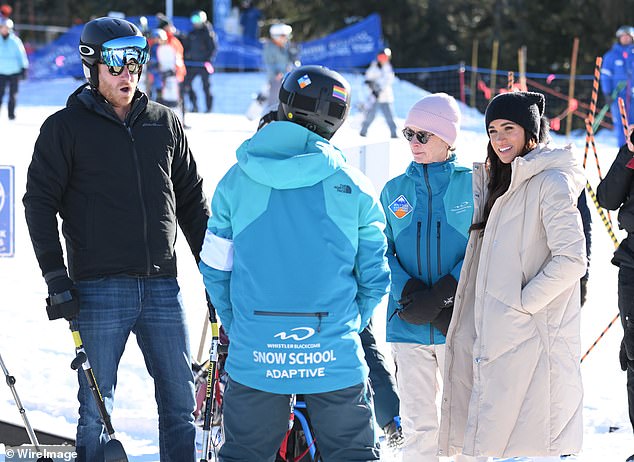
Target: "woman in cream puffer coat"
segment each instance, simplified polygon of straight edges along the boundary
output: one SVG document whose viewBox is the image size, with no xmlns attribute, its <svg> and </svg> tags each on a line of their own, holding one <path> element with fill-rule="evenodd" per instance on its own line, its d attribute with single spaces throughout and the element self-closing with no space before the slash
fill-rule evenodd
<svg viewBox="0 0 634 462">
<path fill-rule="evenodd" d="M 576 201 L 585 183 L 581 169 L 569 148 L 554 149 L 537 142 L 547 139 L 547 127 L 543 120 L 544 97 L 539 93 L 519 92 L 499 95 L 491 101 L 486 113 L 486 125 L 490 140 L 487 164 L 476 164 L 473 171 L 474 191 L 474 220 L 456 294 L 453 317 L 448 331 L 439 448 L 439 454 L 445 456 L 461 453 L 476 456 L 512 457 L 517 456 L 556 456 L 579 452 L 582 441 L 582 384 L 580 372 L 580 310 L 579 279 L 586 271 L 585 240 Z"/>
</svg>

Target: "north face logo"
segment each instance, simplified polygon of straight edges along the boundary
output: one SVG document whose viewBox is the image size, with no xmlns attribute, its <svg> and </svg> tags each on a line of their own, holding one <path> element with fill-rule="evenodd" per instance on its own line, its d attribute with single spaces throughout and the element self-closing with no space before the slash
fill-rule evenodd
<svg viewBox="0 0 634 462">
<path fill-rule="evenodd" d="M 350 186 L 346 184 L 341 184 L 333 187 L 338 191 L 338 192 L 347 194 L 351 194 L 352 192 L 352 190 Z"/>
</svg>

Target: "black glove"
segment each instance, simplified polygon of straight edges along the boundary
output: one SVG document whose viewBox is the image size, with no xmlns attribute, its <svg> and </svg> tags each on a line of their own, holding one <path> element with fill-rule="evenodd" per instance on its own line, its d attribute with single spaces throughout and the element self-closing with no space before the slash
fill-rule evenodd
<svg viewBox="0 0 634 462">
<path fill-rule="evenodd" d="M 436 319 L 432 323 L 433 327 L 437 328 L 445 337 L 447 334 L 448 328 L 451 320 L 453 311 L 453 307 L 448 307 L 443 309 L 442 309 L 440 313 Z"/>
<path fill-rule="evenodd" d="M 623 341 L 624 347 L 627 357 L 629 361 L 634 362 L 634 321 L 630 315 L 626 315 L 625 318 L 624 334 Z"/>
<path fill-rule="evenodd" d="M 622 340 L 620 347 L 619 356 L 619 360 L 622 371 L 627 371 L 628 363 L 627 353 L 626 353 L 624 340 Z"/>
<path fill-rule="evenodd" d="M 587 288 L 588 274 L 586 273 L 580 280 L 580 295 L 581 307 L 583 307 L 586 301 L 587 295 Z"/>
<path fill-rule="evenodd" d="M 438 317 L 443 309 L 453 307 L 453 301 L 458 282 L 450 275 L 446 275 L 440 279 L 430 288 L 421 281 L 417 279 L 413 278 L 408 281 L 403 290 L 401 299 L 398 303 L 403 307 L 398 312 L 399 317 L 407 322 L 418 325 L 423 324 L 430 323 Z"/>
<path fill-rule="evenodd" d="M 23 80 L 27 79 L 28 75 L 28 71 L 27 68 L 22 68 L 20 74 L 20 79 Z"/>
<path fill-rule="evenodd" d="M 47 281 L 49 295 L 46 299 L 46 308 L 49 320 L 55 320 L 63 317 L 69 321 L 75 318 L 79 312 L 79 299 L 78 294 L 73 282 L 68 276 L 64 274 Z"/>
</svg>

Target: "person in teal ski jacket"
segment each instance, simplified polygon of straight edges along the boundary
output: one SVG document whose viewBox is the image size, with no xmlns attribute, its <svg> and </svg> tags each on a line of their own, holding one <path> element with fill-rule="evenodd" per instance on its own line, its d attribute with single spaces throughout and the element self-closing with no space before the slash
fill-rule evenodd
<svg viewBox="0 0 634 462">
<path fill-rule="evenodd" d="M 471 169 L 458 163 L 454 149 L 460 123 L 460 110 L 454 98 L 444 93 L 437 93 L 426 96 L 412 106 L 406 119 L 403 134 L 408 141 L 413 159 L 404 173 L 391 180 L 385 185 L 380 198 L 387 217 L 388 259 L 392 277 L 387 312 L 386 332 L 396 364 L 396 377 L 401 403 L 400 409 L 404 435 L 403 462 L 437 461 L 438 415 L 435 403 L 440 384 L 436 381 L 437 373 L 444 370 L 444 350 L 445 336 L 451 319 L 453 300 L 466 248 L 473 210 Z"/>
<path fill-rule="evenodd" d="M 329 140 L 346 118 L 350 105 L 350 85 L 340 74 L 320 66 L 301 66 L 285 76 L 280 93 L 279 121 L 268 123 L 237 149 L 237 162 L 220 181 L 212 199 L 212 211 L 199 265 L 208 292 L 231 342 L 226 367 L 230 378 L 224 396 L 225 443 L 220 451 L 220 461 L 254 460 L 271 462 L 288 427 L 291 396 L 303 393 L 322 456 L 327 460 L 380 460 L 375 440 L 371 400 L 367 382 L 368 372 L 359 335 L 389 288 L 389 269 L 386 258 L 385 215 L 369 179 L 347 164 L 341 152 Z"/>
</svg>

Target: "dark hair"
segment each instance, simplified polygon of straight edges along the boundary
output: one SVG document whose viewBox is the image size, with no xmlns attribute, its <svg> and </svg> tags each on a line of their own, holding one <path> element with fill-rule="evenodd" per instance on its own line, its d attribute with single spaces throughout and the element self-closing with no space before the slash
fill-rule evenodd
<svg viewBox="0 0 634 462">
<path fill-rule="evenodd" d="M 491 211 L 497 199 L 507 191 L 510 185 L 512 170 L 511 164 L 506 164 L 500 161 L 489 140 L 487 147 L 487 157 L 486 164 L 489 174 L 489 181 L 487 186 L 488 196 L 484 208 L 482 221 L 472 224 L 468 231 L 484 229 Z M 525 143 L 520 156 L 522 157 L 535 148 L 537 143 L 546 143 L 550 140 L 548 119 L 541 116 L 539 134 L 539 140 L 533 134 L 525 130 Z"/>
</svg>

